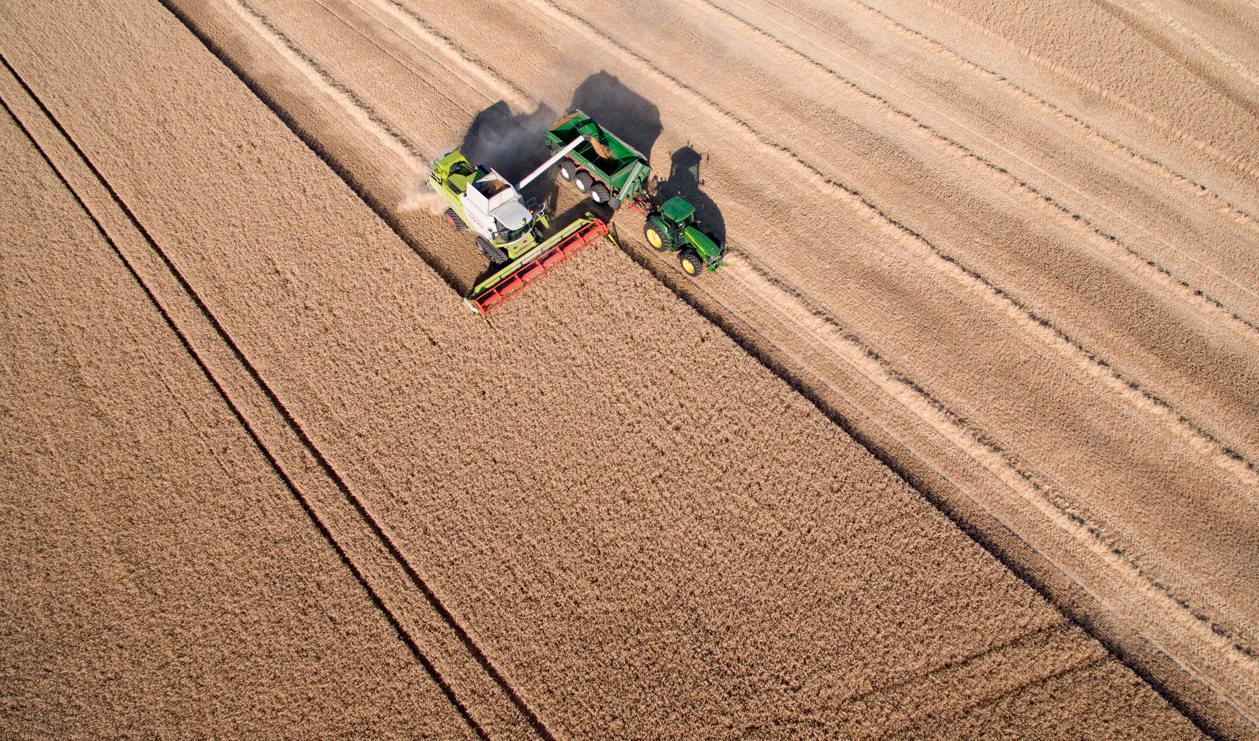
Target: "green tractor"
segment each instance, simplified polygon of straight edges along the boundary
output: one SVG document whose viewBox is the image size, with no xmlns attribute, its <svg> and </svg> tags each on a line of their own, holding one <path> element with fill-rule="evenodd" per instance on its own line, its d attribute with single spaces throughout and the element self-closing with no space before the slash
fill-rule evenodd
<svg viewBox="0 0 1259 741">
<path fill-rule="evenodd" d="M 662 252 L 677 252 L 680 267 L 690 276 L 697 277 L 705 270 L 714 271 L 722 264 L 724 248 L 715 236 L 701 230 L 695 215 L 695 207 L 681 195 L 671 198 L 658 208 L 653 208 L 647 215 L 644 227 L 644 235 L 647 242 L 653 249 Z"/>
</svg>

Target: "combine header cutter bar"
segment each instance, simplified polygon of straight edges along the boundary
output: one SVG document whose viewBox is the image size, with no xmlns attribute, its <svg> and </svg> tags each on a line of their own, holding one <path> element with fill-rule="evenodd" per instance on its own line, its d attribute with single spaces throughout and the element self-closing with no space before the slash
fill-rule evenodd
<svg viewBox="0 0 1259 741">
<path fill-rule="evenodd" d="M 473 288 L 466 300 L 469 307 L 484 317 L 531 284 L 543 277 L 571 257 L 588 246 L 609 235 L 609 226 L 605 221 L 588 215 L 566 227 L 515 263 L 507 266 Z"/>
</svg>

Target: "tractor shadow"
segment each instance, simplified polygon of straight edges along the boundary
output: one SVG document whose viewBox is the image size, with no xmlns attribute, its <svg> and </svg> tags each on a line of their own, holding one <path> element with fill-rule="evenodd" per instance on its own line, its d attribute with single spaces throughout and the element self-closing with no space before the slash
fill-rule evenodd
<svg viewBox="0 0 1259 741">
<path fill-rule="evenodd" d="M 701 176 L 701 166 L 705 158 L 699 152 L 688 145 L 673 152 L 668 177 L 658 183 L 658 198 L 661 203 L 675 196 L 683 196 L 696 208 L 696 217 L 702 229 L 716 236 L 719 242 L 724 243 L 726 235 L 724 218 L 714 200 L 700 189 L 704 182 Z"/>
</svg>

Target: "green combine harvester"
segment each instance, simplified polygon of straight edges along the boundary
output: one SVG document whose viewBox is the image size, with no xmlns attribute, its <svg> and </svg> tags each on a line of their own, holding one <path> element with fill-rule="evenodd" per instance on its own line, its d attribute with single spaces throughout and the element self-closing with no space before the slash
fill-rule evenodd
<svg viewBox="0 0 1259 741">
<path fill-rule="evenodd" d="M 520 191 L 559 162 L 560 175 L 596 204 L 616 211 L 625 205 L 645 216 L 644 236 L 651 247 L 659 251 L 677 253 L 682 270 L 694 277 L 706 270 L 715 271 L 722 263 L 724 248 L 716 237 L 699 229 L 694 206 L 680 195 L 658 205 L 647 158 L 579 110 L 574 111 L 544 133 L 550 157 L 515 186 L 493 170 L 471 164 L 458 150 L 445 154 L 433 163 L 426 182 L 449 205 L 443 217 L 455 231 L 472 230 L 477 246 L 490 262 L 490 268 L 466 296 L 467 303 L 483 317 L 577 252 L 604 237 L 614 241 L 607 220 L 588 213 L 554 230 L 545 212 L 526 203 Z"/>
<path fill-rule="evenodd" d="M 537 246 L 537 227 L 548 228 L 546 217 L 541 208 L 531 208 L 525 201 L 521 193 L 524 188 L 582 142 L 579 138 L 558 152 L 514 186 L 494 170 L 472 165 L 459 151 L 452 151 L 435 160 L 429 172 L 427 184 L 449 204 L 443 218 L 455 231 L 470 230 L 474 232 L 477 246 L 492 264 L 497 265 L 516 260 Z"/>
</svg>

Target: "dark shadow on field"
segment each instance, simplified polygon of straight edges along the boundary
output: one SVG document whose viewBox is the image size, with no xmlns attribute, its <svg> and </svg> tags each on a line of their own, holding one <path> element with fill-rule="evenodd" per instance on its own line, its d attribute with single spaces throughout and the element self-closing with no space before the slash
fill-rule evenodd
<svg viewBox="0 0 1259 741">
<path fill-rule="evenodd" d="M 514 113 L 506 102 L 499 101 L 478 113 L 468 127 L 459 149 L 472 164 L 494 169 L 515 185 L 549 156 L 544 142 L 544 132 L 552 126 L 560 115 L 543 104 L 530 113 Z M 543 177 L 531 184 L 524 192 L 525 198 L 545 202 L 553 186 L 550 178 Z"/>
<path fill-rule="evenodd" d="M 600 71 L 587 78 L 575 89 L 568 110 L 581 110 L 618 137 L 650 159 L 652 149 L 662 130 L 659 108 L 649 100 L 631 89 L 617 78 L 605 71 Z"/>
<path fill-rule="evenodd" d="M 670 198 L 680 195 L 693 204 L 696 210 L 696 216 L 703 230 L 716 236 L 719 242 L 725 242 L 725 228 L 724 219 L 715 201 L 700 189 L 704 182 L 701 176 L 701 168 L 704 158 L 700 153 L 688 145 L 677 150 L 672 154 L 668 178 L 658 183 L 658 200 L 662 203 Z"/>
</svg>

